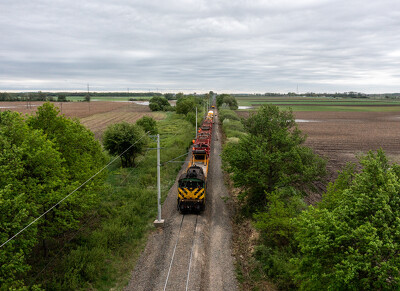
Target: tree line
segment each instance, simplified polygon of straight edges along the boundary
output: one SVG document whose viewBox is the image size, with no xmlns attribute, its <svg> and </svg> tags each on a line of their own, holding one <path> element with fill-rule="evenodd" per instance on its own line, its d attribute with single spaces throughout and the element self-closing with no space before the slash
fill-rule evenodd
<svg viewBox="0 0 400 291">
<path fill-rule="evenodd" d="M 98 193 L 102 190 L 106 172 L 98 172 L 104 167 L 107 157 L 100 144 L 94 137 L 93 133 L 80 124 L 79 119 L 69 119 L 59 113 L 59 109 L 50 103 L 43 103 L 32 116 L 23 116 L 19 113 L 8 111 L 0 112 L 0 239 L 1 245 L 38 217 L 44 215 L 18 236 L 7 243 L 0 249 L 0 281 L 1 289 L 24 289 L 26 283 L 24 279 L 31 268 L 30 263 L 33 255 L 46 257 L 49 255 L 50 245 L 54 245 L 64 235 L 78 228 L 82 219 L 100 203 Z M 121 166 L 133 168 L 135 159 L 149 142 L 148 134 L 157 134 L 156 121 L 150 117 L 144 116 L 134 124 L 122 123 L 110 125 L 105 132 L 103 140 L 104 148 L 112 155 L 121 155 Z M 87 183 L 79 187 L 96 173 L 97 175 Z M 61 204 L 56 204 L 65 197 Z"/>
<path fill-rule="evenodd" d="M 400 237 L 400 195 L 400 165 L 389 163 L 383 151 L 370 152 L 360 158 L 361 171 L 356 171 L 356 165 L 349 164 L 340 174 L 336 181 L 330 183 L 320 203 L 309 207 L 303 199 L 314 190 L 315 181 L 324 181 L 326 174 L 326 161 L 304 145 L 306 137 L 298 128 L 291 111 L 280 111 L 277 106 L 265 105 L 247 119 L 241 119 L 244 131 L 235 139 L 231 139 L 224 147 L 222 155 L 224 169 L 229 173 L 235 187 L 239 188 L 240 215 L 250 218 L 261 235 L 253 255 L 258 263 L 253 265 L 251 281 L 266 277 L 275 282 L 279 289 L 324 290 L 392 290 L 398 288 L 400 281 L 399 265 Z M 231 115 L 224 113 L 226 119 Z"/>
<path fill-rule="evenodd" d="M 67 119 L 59 114 L 59 110 L 49 103 L 44 103 L 33 116 L 25 117 L 16 112 L 6 111 L 0 113 L 0 167 L 0 242 L 4 242 L 51 207 L 98 171 L 105 163 L 105 157 L 100 144 L 95 139 L 93 134 L 76 120 Z M 78 227 L 81 217 L 96 203 L 98 190 L 105 175 L 98 175 L 95 179 L 78 190 L 61 204 L 58 205 L 16 238 L 0 248 L 0 284 L 4 289 L 15 288 L 22 288 L 24 284 L 24 275 L 31 269 L 27 261 L 35 251 L 47 256 L 48 244 L 53 242 L 58 236 L 67 231 Z"/>
</svg>

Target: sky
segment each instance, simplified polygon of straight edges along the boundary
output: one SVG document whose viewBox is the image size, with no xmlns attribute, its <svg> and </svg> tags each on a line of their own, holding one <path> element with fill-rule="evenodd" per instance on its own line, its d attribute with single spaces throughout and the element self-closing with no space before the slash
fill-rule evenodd
<svg viewBox="0 0 400 291">
<path fill-rule="evenodd" d="M 400 0 L 265 0 L 261 1 L 239 0 L 79 0 L 0 0 L 0 91 L 85 91 L 89 83 L 90 91 L 110 91 L 207 92 L 211 90 L 218 93 L 313 92 L 348 92 L 379 93 L 400 92 Z"/>
</svg>

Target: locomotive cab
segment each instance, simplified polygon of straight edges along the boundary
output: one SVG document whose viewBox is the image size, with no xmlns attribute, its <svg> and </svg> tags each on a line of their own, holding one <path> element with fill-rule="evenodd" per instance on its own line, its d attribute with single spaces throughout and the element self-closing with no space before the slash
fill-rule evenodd
<svg viewBox="0 0 400 291">
<path fill-rule="evenodd" d="M 201 167 L 197 166 L 190 166 L 187 172 L 182 175 L 178 181 L 178 196 L 177 207 L 180 212 L 198 211 L 197 212 L 204 210 L 205 206 L 205 201 L 206 179 L 204 173 Z"/>
</svg>

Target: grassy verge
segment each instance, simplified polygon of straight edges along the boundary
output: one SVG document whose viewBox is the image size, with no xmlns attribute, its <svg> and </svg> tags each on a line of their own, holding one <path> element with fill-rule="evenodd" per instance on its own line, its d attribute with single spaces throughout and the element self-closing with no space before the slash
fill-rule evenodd
<svg viewBox="0 0 400 291">
<path fill-rule="evenodd" d="M 32 269 L 32 282 L 40 285 L 47 290 L 72 290 L 95 289 L 100 290 L 121 289 L 128 283 L 129 277 L 139 255 L 145 244 L 148 234 L 154 229 L 152 223 L 156 216 L 156 188 L 156 151 L 150 150 L 144 155 L 136 159 L 136 168 L 126 169 L 121 169 L 118 161 L 110 168 L 107 182 L 100 194 L 100 201 L 97 209 L 87 214 L 86 222 L 78 232 L 68 235 L 73 238 L 61 248 L 55 249 L 49 257 Z M 187 151 L 194 133 L 193 125 L 174 114 L 169 114 L 168 118 L 158 122 L 158 127 L 161 137 L 161 161 L 164 162 L 183 154 Z M 175 179 L 178 172 L 182 165 L 178 163 L 169 163 L 162 167 L 161 174 L 161 184 L 162 195 L 164 200 Z M 156 147 L 153 143 L 150 148 Z M 42 270 L 43 266 L 47 267 Z"/>
</svg>

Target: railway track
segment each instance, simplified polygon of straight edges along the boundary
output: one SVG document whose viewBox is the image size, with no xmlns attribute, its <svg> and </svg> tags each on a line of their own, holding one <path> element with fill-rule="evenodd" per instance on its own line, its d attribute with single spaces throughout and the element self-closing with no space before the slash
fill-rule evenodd
<svg viewBox="0 0 400 291">
<path fill-rule="evenodd" d="M 192 263 L 193 261 L 193 255 L 196 242 L 199 217 L 199 215 L 182 215 L 178 235 L 172 252 L 167 275 L 165 281 L 163 291 L 172 290 L 191 290 L 190 285 L 190 276 L 193 269 Z M 188 234 L 193 234 L 190 236 L 186 235 Z"/>
</svg>

